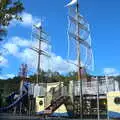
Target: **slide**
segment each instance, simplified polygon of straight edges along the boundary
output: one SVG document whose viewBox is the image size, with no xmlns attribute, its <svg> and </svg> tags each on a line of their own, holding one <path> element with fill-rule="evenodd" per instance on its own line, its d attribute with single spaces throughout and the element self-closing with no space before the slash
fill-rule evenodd
<svg viewBox="0 0 120 120">
<path fill-rule="evenodd" d="M 14 98 L 15 95 L 19 93 L 18 92 L 14 92 L 9 96 L 6 98 L 9 99 Z"/>
<path fill-rule="evenodd" d="M 8 106 L 6 107 L 0 108 L 0 112 L 5 112 L 13 108 L 18 105 L 20 105 L 18 104 L 24 100 L 25 97 L 26 99 L 27 93 L 24 93 L 22 96 L 18 97 L 18 99 Z"/>
<path fill-rule="evenodd" d="M 55 110 L 59 108 L 63 103 L 64 105 L 64 103 L 68 98 L 69 97 L 61 96 L 59 98 L 54 101 L 46 108 L 45 109 L 45 110 L 38 113 L 36 114 L 41 115 L 48 115 L 48 116 L 52 115 Z"/>
<path fill-rule="evenodd" d="M 13 104 L 12 103 L 16 94 L 19 94 L 18 90 L 17 92 L 14 92 L 5 99 L 7 100 L 9 104 Z"/>
<path fill-rule="evenodd" d="M 4 107 L 0 108 L 0 112 L 5 112 L 15 107 L 16 106 L 18 106 L 20 102 L 23 102 L 26 98 L 28 94 L 28 85 L 31 83 L 24 82 L 23 89 L 24 92 L 22 96 L 19 96 L 16 100 L 12 102 L 12 100 L 13 100 L 15 95 L 19 93 L 20 92 L 15 92 L 10 95 L 10 97 L 9 95 L 7 99 L 11 100 L 10 101 L 10 105 L 9 105 L 6 107 Z"/>
</svg>

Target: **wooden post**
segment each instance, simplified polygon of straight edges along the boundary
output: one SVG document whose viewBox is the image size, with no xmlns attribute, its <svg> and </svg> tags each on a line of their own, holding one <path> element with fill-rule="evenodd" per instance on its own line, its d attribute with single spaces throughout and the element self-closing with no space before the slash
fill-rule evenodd
<svg viewBox="0 0 120 120">
<path fill-rule="evenodd" d="M 79 4 L 77 0 L 76 11 L 76 15 L 77 13 L 76 18 L 77 16 L 77 20 L 78 24 L 77 22 L 76 26 L 77 40 L 77 53 L 78 67 L 78 82 L 80 79 L 80 116 L 81 120 L 82 120 L 83 116 L 83 108 L 82 95 L 82 78 L 81 69 L 81 65 L 80 52 L 80 42 L 78 36 L 79 38 L 79 31 L 80 33 L 79 24 Z"/>
<path fill-rule="evenodd" d="M 100 115 L 99 108 L 100 110 L 99 105 L 99 80 L 97 76 L 97 112 L 98 120 L 100 120 Z"/>
</svg>

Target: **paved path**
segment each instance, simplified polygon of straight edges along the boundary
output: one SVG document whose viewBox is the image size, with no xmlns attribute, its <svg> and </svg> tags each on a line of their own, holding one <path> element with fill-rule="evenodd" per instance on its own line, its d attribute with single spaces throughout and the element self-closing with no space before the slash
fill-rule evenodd
<svg viewBox="0 0 120 120">
<path fill-rule="evenodd" d="M 38 116 L 26 116 L 14 115 L 13 117 L 13 114 L 9 114 L 3 113 L 5 114 L 0 114 L 0 120 L 80 120 L 80 119 L 76 119 L 64 118 L 50 118 L 44 119 L 46 118 L 41 118 Z M 96 119 L 82 119 L 83 120 L 98 120 Z M 102 120 L 108 120 L 106 119 L 99 119 Z M 113 119 L 109 119 L 112 120 L 113 120 Z M 116 119 L 114 119 L 114 120 L 115 120 Z"/>
</svg>

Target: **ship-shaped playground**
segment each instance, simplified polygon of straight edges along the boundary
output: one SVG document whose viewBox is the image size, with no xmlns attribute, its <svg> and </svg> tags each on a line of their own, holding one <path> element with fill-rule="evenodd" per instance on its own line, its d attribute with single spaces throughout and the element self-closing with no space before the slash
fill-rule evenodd
<svg viewBox="0 0 120 120">
<path fill-rule="evenodd" d="M 63 81 L 50 83 L 44 82 L 39 82 L 41 71 L 41 56 L 46 56 L 49 60 L 50 56 L 49 53 L 41 49 L 42 43 L 49 44 L 48 35 L 44 30 L 43 25 L 33 25 L 32 38 L 38 39 L 38 47 L 31 47 L 32 50 L 37 53 L 38 57 L 38 61 L 36 77 L 36 83 L 31 83 L 27 81 L 27 65 L 22 64 L 20 76 L 21 75 L 20 89 L 14 92 L 8 96 L 10 102 L 8 106 L 3 106 L 5 107 L 0 108 L 0 113 L 20 114 L 21 115 L 23 114 L 27 116 L 36 116 L 40 118 L 44 117 L 47 118 L 54 117 L 69 118 L 90 119 L 97 119 L 104 118 L 109 120 L 111 118 L 120 118 L 120 92 L 118 82 L 114 80 L 111 76 L 101 76 L 103 77 L 91 76 L 89 79 L 87 71 L 93 69 L 93 56 L 91 44 L 90 29 L 88 22 L 84 18 L 80 13 L 80 6 L 78 0 L 72 0 L 67 6 L 66 4 L 66 9 L 68 9 L 68 28 L 67 32 L 68 36 L 68 58 L 69 56 L 68 64 L 72 64 L 76 66 L 77 80 L 69 80 L 69 84 L 65 85 Z M 74 48 L 72 46 L 74 42 Z M 75 48 L 75 51 L 72 49 Z M 81 60 L 84 58 L 84 61 Z"/>
</svg>

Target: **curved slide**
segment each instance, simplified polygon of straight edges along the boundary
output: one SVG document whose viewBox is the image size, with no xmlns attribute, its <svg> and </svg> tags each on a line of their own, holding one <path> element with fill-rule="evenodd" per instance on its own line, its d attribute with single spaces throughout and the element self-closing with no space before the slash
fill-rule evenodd
<svg viewBox="0 0 120 120">
<path fill-rule="evenodd" d="M 6 98 L 8 100 L 9 104 L 13 104 L 12 103 L 16 94 L 20 94 L 19 93 L 17 90 L 16 92 L 14 92 Z"/>
<path fill-rule="evenodd" d="M 27 95 L 27 93 L 25 93 L 21 96 L 15 101 L 13 103 L 6 107 L 0 108 L 0 112 L 5 112 L 13 108 L 18 105 L 19 105 L 20 101 L 21 103 Z"/>
<path fill-rule="evenodd" d="M 15 98 L 13 97 L 19 92 L 13 92 L 12 94 L 7 97 L 7 99 Z"/>
<path fill-rule="evenodd" d="M 11 109 L 20 104 L 21 101 L 22 103 L 24 99 L 25 101 L 27 94 L 28 96 L 28 86 L 29 84 L 28 83 L 24 83 L 24 85 L 23 85 L 25 89 L 24 90 L 25 94 L 24 92 L 23 95 L 18 97 L 16 100 L 6 107 L 4 107 L 0 108 L 0 112 L 5 112 Z M 9 101 L 11 98 L 15 98 L 13 97 L 19 92 L 15 92 L 13 93 L 9 96 L 8 97 Z"/>
</svg>

